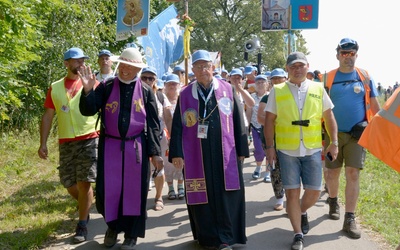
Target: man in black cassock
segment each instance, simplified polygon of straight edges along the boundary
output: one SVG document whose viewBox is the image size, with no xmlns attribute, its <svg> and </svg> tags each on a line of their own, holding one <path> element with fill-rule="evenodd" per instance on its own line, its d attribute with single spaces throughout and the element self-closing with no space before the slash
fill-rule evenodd
<svg viewBox="0 0 400 250">
<path fill-rule="evenodd" d="M 104 241 L 105 246 L 110 247 L 116 244 L 118 233 L 124 232 L 124 241 L 120 249 L 134 249 L 138 237 L 145 237 L 146 205 L 148 191 L 149 171 L 149 157 L 158 171 L 163 168 L 159 138 L 160 132 L 156 100 L 152 90 L 147 84 L 141 82 L 137 75 L 141 69 L 146 66 L 142 61 L 140 52 L 135 48 L 127 48 L 122 52 L 121 56 L 116 60 L 120 62 L 117 77 L 108 79 L 94 90 L 95 77 L 87 66 L 80 74 L 84 87 L 80 102 L 80 110 L 83 115 L 92 115 L 101 110 L 101 127 L 99 144 L 98 173 L 96 184 L 96 205 L 98 212 L 102 214 L 108 226 Z"/>
<path fill-rule="evenodd" d="M 245 200 L 242 170 L 244 158 L 249 156 L 249 152 L 242 108 L 230 84 L 224 81 L 213 77 L 214 66 L 208 52 L 204 50 L 199 50 L 192 54 L 192 68 L 197 80 L 189 85 L 181 92 L 173 119 L 169 156 L 169 160 L 178 168 L 183 168 L 185 183 L 186 199 L 193 238 L 198 241 L 200 245 L 211 248 L 229 250 L 235 244 L 245 244 L 247 239 L 245 232 Z"/>
</svg>

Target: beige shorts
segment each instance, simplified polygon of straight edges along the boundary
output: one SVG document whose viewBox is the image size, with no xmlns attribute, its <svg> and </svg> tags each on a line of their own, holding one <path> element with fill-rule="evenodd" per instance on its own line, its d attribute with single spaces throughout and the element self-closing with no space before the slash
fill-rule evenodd
<svg viewBox="0 0 400 250">
<path fill-rule="evenodd" d="M 356 168 L 363 169 L 366 155 L 366 150 L 358 144 L 358 140 L 354 139 L 349 133 L 339 132 L 338 134 L 339 150 L 338 155 L 336 160 L 332 162 L 325 158 L 325 167 L 329 169 L 340 168 L 343 166 Z M 325 148 L 330 145 L 330 138 L 326 133 L 325 140 Z"/>
</svg>

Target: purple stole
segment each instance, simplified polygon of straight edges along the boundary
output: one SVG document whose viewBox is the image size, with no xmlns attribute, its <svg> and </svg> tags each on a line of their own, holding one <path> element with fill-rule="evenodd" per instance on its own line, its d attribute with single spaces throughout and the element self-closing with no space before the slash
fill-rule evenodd
<svg viewBox="0 0 400 250">
<path fill-rule="evenodd" d="M 146 118 L 141 81 L 137 80 L 135 85 L 133 94 L 129 128 L 127 133 L 126 138 L 121 138 L 118 130 L 118 120 L 120 109 L 120 83 L 117 77 L 114 80 L 112 90 L 104 109 L 105 119 L 104 168 L 105 213 L 105 218 L 106 222 L 112 221 L 117 219 L 118 215 L 121 193 L 123 193 L 122 200 L 122 212 L 124 216 L 136 216 L 140 215 L 141 199 L 142 148 L 140 135 L 145 127 Z"/>
<path fill-rule="evenodd" d="M 185 181 L 186 199 L 188 205 L 204 204 L 208 203 L 201 142 L 202 139 L 197 138 L 199 107 L 199 103 L 197 89 L 197 82 L 195 82 L 183 90 L 180 95 L 180 107 L 183 129 L 182 134 L 183 142 L 182 142 L 185 167 Z M 214 92 L 218 105 L 218 110 L 220 115 L 222 142 L 223 161 L 224 179 L 225 190 L 239 190 L 240 186 L 239 175 L 237 163 L 237 156 L 235 144 L 233 120 L 233 94 L 232 87 L 228 84 L 220 80 L 214 81 Z"/>
</svg>

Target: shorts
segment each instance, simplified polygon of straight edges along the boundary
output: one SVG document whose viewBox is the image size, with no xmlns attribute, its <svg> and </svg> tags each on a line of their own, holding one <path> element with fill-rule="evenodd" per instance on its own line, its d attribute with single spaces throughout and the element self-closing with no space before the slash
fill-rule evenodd
<svg viewBox="0 0 400 250">
<path fill-rule="evenodd" d="M 325 161 L 325 167 L 329 169 L 341 168 L 344 162 L 345 167 L 346 166 L 355 168 L 359 169 L 363 169 L 366 155 L 366 151 L 363 147 L 358 144 L 358 140 L 354 138 L 348 133 L 343 132 L 339 132 L 338 137 L 339 147 L 337 159 L 335 161 L 331 162 L 328 160 Z M 330 139 L 327 135 L 325 138 L 325 148 L 330 144 Z"/>
<path fill-rule="evenodd" d="M 61 184 L 66 188 L 68 188 L 74 185 L 78 182 L 95 182 L 97 173 L 97 160 L 98 138 L 86 139 L 88 140 L 73 141 L 60 144 L 59 148 L 60 166 L 58 167 L 60 180 Z"/>
<path fill-rule="evenodd" d="M 278 150 L 278 158 L 281 170 L 281 176 L 284 189 L 296 189 L 301 187 L 301 182 L 305 189 L 317 190 L 321 190 L 322 182 L 322 171 L 321 152 L 319 151 L 312 155 L 301 157 L 290 156 L 285 154 Z"/>
</svg>

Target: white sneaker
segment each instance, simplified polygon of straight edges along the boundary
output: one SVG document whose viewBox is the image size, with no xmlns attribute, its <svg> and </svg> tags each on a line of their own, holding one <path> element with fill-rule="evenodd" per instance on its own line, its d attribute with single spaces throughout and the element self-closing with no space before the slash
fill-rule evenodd
<svg viewBox="0 0 400 250">
<path fill-rule="evenodd" d="M 263 181 L 266 183 L 271 183 L 270 171 L 267 171 L 265 174 Z"/>
</svg>

